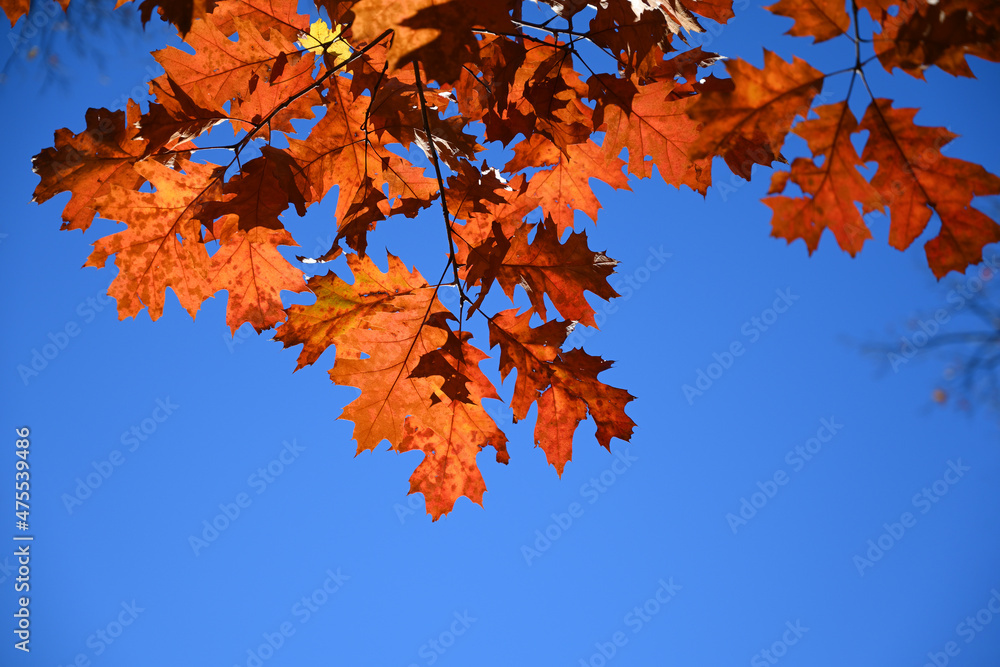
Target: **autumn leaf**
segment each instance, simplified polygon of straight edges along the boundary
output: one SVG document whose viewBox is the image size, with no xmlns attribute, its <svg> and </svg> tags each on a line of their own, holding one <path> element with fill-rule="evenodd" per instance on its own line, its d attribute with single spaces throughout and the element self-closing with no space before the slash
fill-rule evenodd
<svg viewBox="0 0 1000 667">
<path fill-rule="evenodd" d="M 548 219 L 538 226 L 534 238 L 529 242 L 527 237 L 532 228 L 523 224 L 509 241 L 509 247 L 496 266 L 495 277 L 509 298 L 513 298 L 515 288 L 521 286 L 527 293 L 533 308 L 543 320 L 547 318 L 545 298 L 549 299 L 564 318 L 595 327 L 594 311 L 585 298 L 583 292 L 588 291 L 606 300 L 619 296 L 607 281 L 617 263 L 601 252 L 593 252 L 587 246 L 586 232 L 572 233 L 564 243 L 560 243 L 556 225 Z"/>
<path fill-rule="evenodd" d="M 229 118 L 225 111 L 203 108 L 189 96 L 184 89 L 168 78 L 164 78 L 150 83 L 150 90 L 159 102 L 150 102 L 148 110 L 135 124 L 140 130 L 136 137 L 147 141 L 143 157 L 164 151 L 177 142 L 193 140 Z M 162 87 L 169 86 L 169 91 Z"/>
<path fill-rule="evenodd" d="M 139 104 L 130 103 L 127 112 L 102 109 L 90 109 L 86 116 L 87 130 L 75 135 L 69 129 L 63 128 L 55 133 L 55 146 L 44 150 L 33 158 L 32 167 L 41 180 L 34 192 L 33 201 L 42 203 L 61 192 L 71 192 L 71 197 L 63 211 L 63 229 L 87 230 L 96 212 L 93 200 L 108 193 L 117 185 L 131 190 L 138 188 L 146 179 L 134 168 L 137 161 L 145 152 L 146 142 L 138 138 Z M 167 145 L 170 140 L 164 139 L 162 144 Z"/>
<path fill-rule="evenodd" d="M 710 160 L 703 158 L 691 158 L 701 136 L 697 123 L 687 115 L 692 103 L 692 99 L 671 99 L 672 80 L 641 87 L 626 107 L 614 104 L 604 106 L 595 117 L 595 131 L 605 131 L 603 150 L 608 157 L 617 156 L 623 148 L 629 151 L 628 172 L 641 178 L 650 178 L 654 165 L 666 183 L 676 186 L 685 185 L 704 195 L 711 180 Z"/>
<path fill-rule="evenodd" d="M 346 408 L 341 418 L 354 421 L 358 452 L 374 448 L 384 439 L 397 451 L 421 450 L 426 455 L 411 481 L 411 490 L 425 493 L 428 509 L 435 519 L 450 510 L 458 496 L 465 495 L 480 503 L 485 488 L 475 463 L 475 454 L 488 444 L 496 448 L 498 461 L 506 462 L 505 438 L 478 403 L 483 398 L 498 398 L 492 385 L 477 367 L 486 356 L 453 334 L 446 323 L 453 318 L 435 296 L 436 291 L 415 272 L 408 272 L 397 258 L 389 254 L 389 271 L 382 273 L 370 259 L 349 255 L 348 261 L 356 280 L 351 286 L 333 275 L 310 280 L 310 288 L 318 295 L 314 306 L 291 306 L 288 321 L 275 335 L 286 347 L 304 343 L 298 366 L 314 362 L 327 345 L 336 345 L 336 361 L 329 375 L 336 383 L 360 387 L 362 395 Z M 461 394 L 446 391 L 451 370 L 463 379 Z M 440 366 L 423 360 L 438 359 Z"/>
<path fill-rule="evenodd" d="M 601 206 L 589 183 L 589 178 L 596 178 L 617 189 L 631 189 L 622 168 L 625 164 L 620 158 L 610 156 L 593 141 L 569 146 L 565 153 L 559 151 L 553 144 L 543 137 L 536 137 L 535 141 L 543 146 L 532 154 L 530 163 L 524 159 L 524 153 L 515 152 L 515 158 L 505 166 L 505 171 L 512 172 L 531 166 L 551 166 L 551 168 L 539 170 L 529 180 L 527 195 L 539 201 L 545 215 L 553 219 L 560 235 L 564 230 L 573 228 L 575 211 L 582 211 L 595 221 Z"/>
<path fill-rule="evenodd" d="M 153 55 L 167 73 L 156 80 L 164 91 L 171 89 L 164 81 L 168 79 L 179 85 L 201 108 L 222 111 L 227 102 L 247 95 L 252 81 L 270 80 L 270 70 L 277 63 L 280 56 L 297 53 L 298 48 L 277 30 L 270 30 L 266 35 L 261 33 L 255 23 L 233 16 L 232 21 L 238 31 L 238 39 L 233 41 L 210 20 L 196 21 L 184 39 L 195 51 L 194 55 L 173 47 L 157 51 Z"/>
<path fill-rule="evenodd" d="M 795 25 L 786 33 L 795 36 L 812 36 L 816 43 L 826 41 L 845 33 L 850 25 L 850 18 L 847 13 L 844 0 L 780 0 L 779 2 L 765 8 L 773 13 L 796 19 Z"/>
<path fill-rule="evenodd" d="M 974 77 L 965 58 L 971 55 L 995 62 L 1000 61 L 1000 4 L 989 0 L 941 0 L 934 3 L 918 3 L 913 10 L 884 21 L 884 31 L 874 39 L 875 52 L 886 70 L 891 71 L 897 67 L 916 78 L 923 79 L 925 70 L 931 66 L 936 66 L 955 76 Z"/>
<path fill-rule="evenodd" d="M 690 118 L 703 124 L 690 149 L 690 155 L 695 159 L 726 155 L 732 150 L 747 158 L 735 171 L 748 179 L 750 164 L 769 165 L 781 151 L 786 137 L 796 117 L 806 117 L 813 98 L 820 92 L 825 75 L 795 56 L 790 64 L 772 52 L 764 50 L 764 69 L 757 69 L 742 60 L 727 61 L 726 66 L 734 84 L 732 89 L 713 90 L 702 93 L 687 111 Z"/>
<path fill-rule="evenodd" d="M 20 18 L 28 13 L 30 9 L 31 0 L 3 0 L 0 3 L 10 23 L 12 29 Z"/>
<path fill-rule="evenodd" d="M 210 275 L 211 291 L 224 290 L 228 291 L 227 324 L 233 333 L 244 323 L 250 323 L 258 333 L 287 319 L 280 295 L 280 291 L 303 292 L 308 290 L 301 270 L 291 265 L 277 250 L 278 245 L 291 246 L 298 245 L 285 229 L 276 230 L 260 227 L 244 230 L 239 228 L 236 216 L 227 216 L 215 223 L 214 237 L 220 240 L 220 248 L 211 258 Z"/>
<path fill-rule="evenodd" d="M 248 232 L 258 228 L 265 228 L 271 230 L 282 230 L 284 227 L 278 216 L 288 208 L 291 196 L 284 188 L 280 174 L 282 167 L 274 158 L 275 152 L 271 151 L 266 155 L 248 162 L 240 173 L 232 177 L 222 188 L 223 195 L 220 201 L 208 201 L 201 206 L 197 216 L 207 227 L 211 227 L 214 220 L 224 216 L 232 216 L 239 230 Z"/>
<path fill-rule="evenodd" d="M 212 262 L 205 247 L 196 213 L 200 202 L 209 200 L 220 187 L 221 168 L 213 165 L 181 161 L 183 173 L 154 162 L 139 162 L 134 167 L 139 175 L 153 185 L 155 193 L 139 192 L 116 185 L 109 192 L 95 199 L 94 204 L 103 217 L 123 221 L 129 228 L 97 241 L 85 265 L 101 268 L 112 254 L 120 273 L 111 284 L 108 294 L 116 298 L 120 319 L 136 316 L 143 307 L 148 308 L 151 319 L 155 321 L 162 315 L 166 288 L 172 288 L 181 305 L 193 317 L 204 300 L 213 294 L 210 277 Z"/>
<path fill-rule="evenodd" d="M 295 0 L 217 0 L 211 14 L 211 21 L 223 34 L 230 36 L 237 33 L 241 24 L 254 23 L 262 34 L 267 34 L 272 30 L 280 33 L 286 38 L 293 41 L 309 31 L 309 16 L 298 12 L 299 3 Z"/>
<path fill-rule="evenodd" d="M 201 19 L 215 6 L 215 0 L 143 0 L 139 6 L 143 24 L 148 23 L 154 10 L 158 10 L 161 18 L 165 21 L 173 23 L 178 29 L 182 36 L 187 34 L 191 29 L 194 19 Z M 117 7 L 131 0 L 118 0 Z"/>
<path fill-rule="evenodd" d="M 263 139 L 270 139 L 272 130 L 293 134 L 295 130 L 291 122 L 295 119 L 311 119 L 315 117 L 313 107 L 323 105 L 323 99 L 318 91 L 309 87 L 314 84 L 312 73 L 314 62 L 311 53 L 301 57 L 294 55 L 287 57 L 282 53 L 276 60 L 266 80 L 254 73 L 249 83 L 247 95 L 230 100 L 229 120 L 235 134 L 242 132 L 254 132 Z"/>
<path fill-rule="evenodd" d="M 853 256 L 860 252 L 863 242 L 872 237 L 855 203 L 861 203 L 865 213 L 882 208 L 879 195 L 857 169 L 863 166 L 852 143 L 852 136 L 858 129 L 857 121 L 845 102 L 815 108 L 819 118 L 800 123 L 793 132 L 806 139 L 814 159 L 796 158 L 791 167 L 790 180 L 798 185 L 809 197 L 772 196 L 763 200 L 774 212 L 772 235 L 792 241 L 801 238 L 805 241 L 810 254 L 816 249 L 823 230 L 831 229 L 841 248 Z"/>
<path fill-rule="evenodd" d="M 446 2 L 431 0 L 408 0 L 404 2 L 393 0 L 361 0 L 352 6 L 354 20 L 351 33 L 356 41 L 365 42 L 374 39 L 389 27 L 395 32 L 388 56 L 389 69 L 397 70 L 418 59 L 424 65 L 430 78 L 445 83 L 456 81 L 464 63 L 477 62 L 479 49 L 473 28 L 479 26 L 494 32 L 502 32 L 513 27 L 508 16 L 514 0 L 484 3 L 473 0 L 453 0 Z"/>
<path fill-rule="evenodd" d="M 608 450 L 612 436 L 628 441 L 636 424 L 624 413 L 624 406 L 634 398 L 627 391 L 606 385 L 596 379 L 599 373 L 610 368 L 611 363 L 577 349 L 564 352 L 559 349 L 565 341 L 569 328 L 565 322 L 551 321 L 539 327 L 530 327 L 531 311 L 517 315 L 515 309 L 503 311 L 490 320 L 490 345 L 500 347 L 500 371 L 503 378 L 516 368 L 517 376 L 512 404 L 515 420 L 524 419 L 532 403 L 538 403 L 539 412 L 535 430 L 535 443 L 545 451 L 549 463 L 553 465 L 560 476 L 572 455 L 573 436 L 578 425 L 589 413 L 597 424 L 597 441 Z"/>
<path fill-rule="evenodd" d="M 300 46 L 317 55 L 328 53 L 333 54 L 335 62 L 339 60 L 345 60 L 350 57 L 352 51 L 341 35 L 342 26 L 338 24 L 331 30 L 324 20 L 320 19 L 312 23 L 308 33 L 304 33 L 297 42 Z"/>
<path fill-rule="evenodd" d="M 424 459 L 411 476 L 410 493 L 424 493 L 427 509 L 433 520 L 450 511 L 459 497 L 464 496 L 481 505 L 486 487 L 476 461 L 477 454 L 487 446 L 494 447 L 496 462 L 508 464 L 507 438 L 483 408 L 481 402 L 483 398 L 500 399 L 493 386 L 479 368 L 479 363 L 489 357 L 468 342 L 472 335 L 463 331 L 460 338 L 446 326 L 449 317 L 429 318 L 428 326 L 443 329 L 448 337 L 442 348 L 422 357 L 421 362 L 411 373 L 410 377 L 427 377 L 442 373 L 446 383 L 431 397 L 431 406 L 408 417 L 405 424 L 405 437 L 397 449 L 402 452 L 418 450 L 424 453 Z M 423 361 L 435 355 L 439 362 L 438 367 L 430 371 L 420 369 Z M 462 387 L 457 396 L 445 390 L 450 377 Z"/>
<path fill-rule="evenodd" d="M 891 100 L 877 99 L 868 108 L 860 126 L 871 133 L 861 159 L 878 163 L 878 170 L 872 180 L 872 186 L 879 192 L 891 210 L 890 245 L 904 250 L 923 232 L 933 212 L 941 218 L 941 231 L 925 245 L 929 266 L 939 279 L 951 271 L 964 272 L 967 267 L 982 262 L 982 247 L 1000 240 L 1000 226 L 970 205 L 973 197 L 1000 194 L 1000 179 L 978 165 L 941 155 L 940 148 L 957 136 L 942 128 L 921 127 L 912 123 L 917 109 L 893 109 Z"/>
</svg>

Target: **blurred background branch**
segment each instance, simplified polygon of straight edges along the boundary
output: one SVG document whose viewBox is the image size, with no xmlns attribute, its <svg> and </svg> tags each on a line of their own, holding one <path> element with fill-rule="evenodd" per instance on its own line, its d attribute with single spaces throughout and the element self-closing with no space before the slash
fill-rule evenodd
<svg viewBox="0 0 1000 667">
<path fill-rule="evenodd" d="M 0 70 L 0 85 L 15 75 L 38 79 L 43 89 L 51 84 L 70 85 L 72 71 L 64 63 L 65 58 L 90 59 L 103 69 L 108 58 L 123 57 L 128 53 L 135 53 L 138 43 L 148 41 L 141 25 L 137 6 L 128 5 L 116 11 L 114 0 L 73 0 L 65 12 L 56 0 L 32 0 L 29 13 L 21 18 L 7 33 L 8 53 L 2 59 Z M 158 35 L 159 30 L 150 30 L 151 35 L 162 43 L 162 35 Z"/>
</svg>

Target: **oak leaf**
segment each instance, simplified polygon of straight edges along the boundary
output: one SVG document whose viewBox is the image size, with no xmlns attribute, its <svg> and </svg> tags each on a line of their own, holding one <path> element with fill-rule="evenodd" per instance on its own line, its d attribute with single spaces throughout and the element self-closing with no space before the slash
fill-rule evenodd
<svg viewBox="0 0 1000 667">
<path fill-rule="evenodd" d="M 736 173 L 749 174 L 749 165 L 754 163 L 767 166 L 779 155 L 785 139 L 796 117 L 806 117 L 813 98 L 819 93 L 825 76 L 805 61 L 796 57 L 789 64 L 771 51 L 764 50 L 764 69 L 758 69 L 743 60 L 726 61 L 726 67 L 732 79 L 732 89 L 707 90 L 700 95 L 686 113 L 703 125 L 689 152 L 695 160 L 726 154 L 738 149 L 750 162 Z"/>
<path fill-rule="evenodd" d="M 917 78 L 923 79 L 925 70 L 931 66 L 936 66 L 955 76 L 974 77 L 965 57 L 971 55 L 995 62 L 1000 61 L 1000 5 L 992 0 L 940 0 L 933 3 L 915 3 L 899 16 L 885 19 L 883 32 L 874 38 L 875 52 L 886 70 L 891 71 L 896 67 Z"/>
<path fill-rule="evenodd" d="M 513 27 L 509 14 L 514 0 L 497 0 L 485 3 L 474 0 L 454 0 L 443 2 L 436 0 L 361 0 L 352 6 L 354 20 L 351 33 L 355 41 L 362 42 L 373 40 L 387 28 L 393 29 L 394 35 L 388 58 L 390 70 L 397 70 L 418 59 L 427 70 L 429 78 L 445 84 L 457 80 L 464 64 L 478 62 L 479 48 L 473 27 L 482 27 L 494 32 L 502 32 Z"/>
<path fill-rule="evenodd" d="M 809 196 L 794 198 L 783 196 L 766 197 L 763 202 L 774 210 L 773 235 L 791 241 L 799 238 L 804 239 L 810 254 L 816 249 L 822 232 L 827 228 L 833 232 L 841 248 L 853 256 L 859 252 L 863 244 L 871 235 L 855 202 L 861 203 L 865 213 L 882 208 L 879 195 L 857 169 L 863 165 L 852 143 L 852 136 L 858 129 L 857 121 L 845 102 L 815 108 L 819 118 L 802 122 L 792 131 L 806 139 L 814 159 L 796 158 L 791 167 L 790 178 Z"/>
<path fill-rule="evenodd" d="M 220 241 L 220 247 L 212 257 L 209 269 L 211 291 L 224 290 L 228 291 L 227 323 L 233 333 L 244 323 L 250 323 L 258 333 L 286 320 L 287 316 L 280 295 L 280 291 L 303 292 L 308 290 L 301 270 L 291 265 L 277 250 L 278 245 L 293 246 L 298 245 L 285 229 L 276 230 L 259 227 L 248 230 L 239 229 L 236 216 L 226 216 L 215 223 L 213 236 Z"/>
<path fill-rule="evenodd" d="M 270 30 L 263 35 L 255 22 L 235 16 L 230 18 L 238 32 L 238 39 L 234 42 L 210 20 L 196 21 L 185 38 L 186 43 L 195 50 L 194 55 L 173 47 L 157 51 L 153 55 L 167 73 L 156 80 L 164 92 L 171 88 L 163 82 L 167 78 L 179 85 L 201 108 L 222 111 L 227 102 L 247 95 L 252 79 L 269 80 L 271 71 L 280 56 L 297 53 L 298 48 L 277 30 Z"/>
<path fill-rule="evenodd" d="M 845 8 L 845 0 L 780 0 L 779 2 L 765 8 L 773 13 L 796 19 L 795 25 L 786 33 L 795 36 L 812 36 L 816 43 L 826 41 L 845 33 L 850 26 L 850 18 Z"/>
<path fill-rule="evenodd" d="M 108 294 L 117 300 L 120 319 L 136 316 L 144 306 L 154 322 L 162 315 L 166 288 L 172 288 L 181 305 L 193 318 L 204 300 L 213 294 L 210 277 L 212 264 L 203 240 L 200 221 L 196 217 L 200 204 L 218 195 L 222 168 L 215 165 L 194 163 L 183 160 L 178 162 L 184 173 L 153 162 L 137 162 L 133 168 L 155 188 L 156 192 L 139 192 L 116 185 L 95 200 L 94 205 L 103 217 L 123 221 L 129 228 L 98 240 L 85 266 L 102 267 L 112 254 L 120 273 L 111 283 Z"/>
<path fill-rule="evenodd" d="M 516 368 L 517 372 L 512 408 L 515 420 L 524 419 L 532 403 L 538 404 L 535 434 L 536 444 L 546 452 L 547 459 L 561 477 L 566 463 L 571 460 L 573 436 L 578 425 L 589 413 L 597 425 L 596 437 L 599 443 L 609 450 L 612 436 L 628 441 L 635 424 L 624 412 L 624 406 L 634 398 L 627 391 L 606 385 L 597 379 L 598 374 L 611 367 L 611 363 L 577 349 L 566 351 L 560 350 L 570 329 L 566 322 L 550 321 L 538 327 L 530 327 L 531 310 L 518 315 L 515 309 L 503 311 L 490 320 L 490 345 L 500 345 L 500 370 L 502 379 Z"/>
<path fill-rule="evenodd" d="M 105 109 L 89 109 L 86 115 L 87 130 L 75 135 L 66 127 L 55 133 L 54 147 L 45 149 L 32 159 L 33 170 L 41 179 L 33 194 L 33 202 L 42 203 L 61 192 L 70 192 L 71 196 L 62 213 L 64 223 L 61 228 L 86 230 L 90 225 L 96 212 L 93 200 L 108 193 L 115 185 L 136 190 L 146 179 L 133 167 L 146 150 L 146 142 L 138 138 L 139 105 L 131 102 L 127 111 L 109 111 Z"/>
<path fill-rule="evenodd" d="M 586 143 L 570 145 L 563 154 L 544 137 L 535 136 L 531 143 L 521 142 L 528 151 L 537 146 L 529 159 L 537 164 L 531 164 L 527 161 L 525 151 L 515 152 L 515 158 L 505 166 L 505 171 L 512 172 L 531 166 L 552 166 L 535 172 L 528 182 L 527 195 L 539 201 L 545 215 L 554 221 L 560 236 L 567 229 L 573 229 L 575 212 L 580 210 L 596 222 L 601 206 L 589 183 L 590 178 L 596 178 L 617 189 L 631 190 L 627 177 L 621 169 L 626 163 L 588 139 Z"/>
<path fill-rule="evenodd" d="M 982 262 L 982 247 L 1000 240 L 1000 226 L 971 205 L 973 197 L 1000 194 L 1000 179 L 978 165 L 941 155 L 940 148 L 957 136 L 942 128 L 916 126 L 913 122 L 917 109 L 893 109 L 891 100 L 877 99 L 871 103 L 859 127 L 871 133 L 862 154 L 862 160 L 878 162 L 878 169 L 871 182 L 891 210 L 889 243 L 894 247 L 904 250 L 922 233 L 934 212 L 941 218 L 940 233 L 925 246 L 930 267 L 938 279 L 953 270 L 963 272 L 968 266 Z"/>
<path fill-rule="evenodd" d="M 711 180 L 710 161 L 707 157 L 693 158 L 699 144 L 704 139 L 696 121 L 689 118 L 693 99 L 670 99 L 673 88 L 672 81 L 664 81 L 641 87 L 627 106 L 611 105 L 599 106 L 595 119 L 595 131 L 606 131 L 603 145 L 606 156 L 617 156 L 623 148 L 628 150 L 628 172 L 641 178 L 651 177 L 654 165 L 666 183 L 679 187 L 683 184 L 704 195 Z"/>
</svg>

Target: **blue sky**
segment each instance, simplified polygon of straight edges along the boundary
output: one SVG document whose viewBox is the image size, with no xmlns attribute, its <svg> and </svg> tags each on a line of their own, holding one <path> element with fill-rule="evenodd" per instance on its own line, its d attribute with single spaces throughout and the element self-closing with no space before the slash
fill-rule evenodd
<svg viewBox="0 0 1000 667">
<path fill-rule="evenodd" d="M 144 38 L 107 31 L 101 45 L 106 61 L 61 51 L 67 82 L 42 87 L 40 65 L 19 51 L 0 90 L 6 144 L 0 229 L 1 307 L 7 319 L 0 360 L 7 481 L 14 476 L 15 427 L 31 428 L 31 654 L 16 651 L 8 628 L 0 649 L 5 665 L 408 666 L 417 665 L 781 665 L 786 666 L 995 665 L 999 657 L 1000 563 L 1000 452 L 995 419 L 988 413 L 966 414 L 931 402 L 943 366 L 926 349 L 894 373 L 861 354 L 856 341 L 891 341 L 894 326 L 944 307 L 950 315 L 942 329 L 960 332 L 967 314 L 947 295 L 976 273 L 935 283 L 922 250 L 936 223 L 904 254 L 887 247 L 887 219 L 872 220 L 873 241 L 853 260 L 826 234 L 811 259 L 803 244 L 769 238 L 768 174 L 703 197 L 652 181 L 633 182 L 631 193 L 596 185 L 604 207 L 597 225 L 578 217 L 591 245 L 619 260 L 618 279 L 635 283 L 584 349 L 617 362 L 601 379 L 639 397 L 627 409 L 638 426 L 630 444 L 614 440 L 611 454 L 597 446 L 589 420 L 577 432 L 573 458 L 560 480 L 532 441 L 533 420 L 507 426 L 511 464 L 501 467 L 484 452 L 485 510 L 463 498 L 450 515 L 432 524 L 419 497 L 405 495 L 420 454 L 354 453 L 350 423 L 335 419 L 358 391 L 329 383 L 333 352 L 293 375 L 297 351 L 242 329 L 233 339 L 225 324 L 225 294 L 205 303 L 194 322 L 169 295 L 163 318 L 119 320 L 104 296 L 115 269 L 81 269 L 93 241 L 114 228 L 102 221 L 86 234 L 58 231 L 66 194 L 43 206 L 32 204 L 30 160 L 62 126 L 81 131 L 86 107 L 120 106 L 125 95 L 142 98 L 152 58 L 139 55 Z M 928 84 L 869 68 L 876 93 L 922 109 L 916 121 L 962 135 L 943 151 L 1000 172 L 1000 129 L 992 120 L 1000 84 L 999 68 L 972 59 L 978 81 L 927 72 Z M 787 58 L 798 52 L 829 71 L 852 63 L 853 45 L 841 40 L 811 48 L 808 40 L 780 36 L 790 23 L 746 2 L 744 11 L 704 46 L 760 64 L 763 44 Z M 384 246 L 430 277 L 440 272 L 439 212 L 386 225 L 369 247 L 384 268 Z M 327 205 L 289 223 L 303 247 L 286 255 L 324 252 L 332 236 Z M 16 608 L 13 516 L 7 515 L 8 545 L 0 553 L 0 607 L 8 620 Z M 17 369 L 50 344 L 60 349 L 37 374 L 24 380 Z M 687 399 L 681 387 L 695 384 L 701 371 L 718 376 L 703 394 Z M 151 23 L 142 53 L 159 47 L 166 31 Z M 847 76 L 830 82 L 831 102 L 846 88 Z M 856 92 L 854 110 L 860 116 L 867 100 Z M 730 183 L 730 174 L 717 163 L 717 178 Z M 494 405 L 502 425 L 510 413 Z"/>
</svg>

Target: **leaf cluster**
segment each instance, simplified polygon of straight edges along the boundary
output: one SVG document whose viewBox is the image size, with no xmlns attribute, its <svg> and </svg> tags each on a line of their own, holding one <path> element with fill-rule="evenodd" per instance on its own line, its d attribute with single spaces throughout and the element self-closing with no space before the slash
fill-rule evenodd
<svg viewBox="0 0 1000 667">
<path fill-rule="evenodd" d="M 336 347 L 331 381 L 362 389 L 340 418 L 352 420 L 359 453 L 386 441 L 394 451 L 420 450 L 425 456 L 411 478 L 411 493 L 423 493 L 434 520 L 448 512 L 462 495 L 480 504 L 485 487 L 476 455 L 489 446 L 507 464 L 507 438 L 481 404 L 500 396 L 479 366 L 487 357 L 464 328 L 472 316 L 484 320 L 502 379 L 516 371 L 511 407 L 515 422 L 537 407 L 534 439 L 560 475 L 571 457 L 574 432 L 589 414 L 601 446 L 630 438 L 635 425 L 624 411 L 633 396 L 598 379 L 611 363 L 578 349 L 563 349 L 574 326 L 597 326 L 585 292 L 604 300 L 618 296 L 608 281 L 616 263 L 573 228 L 576 210 L 596 221 L 600 204 L 589 179 L 629 190 L 629 176 L 660 179 L 704 194 L 712 182 L 712 160 L 721 156 L 736 175 L 749 179 L 754 165 L 789 164 L 781 151 L 791 131 L 805 139 L 812 153 L 775 172 L 768 198 L 774 236 L 803 240 L 812 253 L 825 229 L 853 256 L 871 236 L 863 214 L 891 210 L 890 244 L 906 249 L 937 214 L 942 231 L 926 245 L 929 266 L 938 277 L 979 262 L 984 244 L 1000 240 L 1000 227 L 971 205 L 973 197 L 1000 193 L 1000 179 L 978 166 L 939 153 L 954 134 L 913 124 L 914 111 L 874 96 L 860 124 L 844 101 L 810 109 L 828 77 L 850 73 L 849 98 L 872 60 L 919 78 L 933 65 L 957 76 L 971 76 L 966 55 L 997 61 L 1000 13 L 992 0 L 851 0 L 781 0 L 769 10 L 795 20 L 790 34 L 850 42 L 848 68 L 825 74 L 798 57 L 789 63 L 767 50 L 761 70 L 740 59 L 726 61 L 729 78 L 700 75 L 721 57 L 688 44 L 687 36 L 733 18 L 732 0 L 544 0 L 540 4 L 511 0 L 320 0 L 328 24 L 298 13 L 296 0 L 143 0 L 138 8 L 145 22 L 157 11 L 176 26 L 189 50 L 168 47 L 152 54 L 166 72 L 148 83 L 153 100 L 145 111 L 131 100 L 125 110 L 90 109 L 83 132 L 57 131 L 54 144 L 34 157 L 37 203 L 69 191 L 62 228 L 86 231 L 96 215 L 126 224 L 124 230 L 97 240 L 87 266 L 102 267 L 112 256 L 119 272 L 110 288 L 122 319 L 144 310 L 159 319 L 168 287 L 192 316 L 219 291 L 228 292 L 227 324 L 272 330 L 285 347 L 301 345 L 297 368 L 314 363 L 327 348 Z M 390 253 L 385 273 L 368 256 L 368 233 L 394 216 L 412 218 L 431 206 L 440 210 L 447 260 L 439 278 L 431 282 Z M 327 197 L 336 197 L 334 243 L 314 264 L 345 256 L 354 282 L 332 272 L 308 278 L 277 246 L 295 246 L 291 210 L 300 216 Z M 529 308 L 485 312 L 491 290 L 513 299 L 518 286 L 528 295 Z M 514 156 L 497 169 L 484 161 L 489 146 L 510 147 Z M 282 291 L 314 293 L 315 304 L 282 306 Z M 195 153 L 224 148 L 232 157 L 225 165 L 196 160 Z M 1 0 L 12 25 L 27 9 L 27 0 Z M 458 289 L 458 313 L 441 303 L 441 289 Z M 878 32 L 863 38 L 857 18 L 863 8 Z M 869 136 L 859 157 L 852 138 L 864 130 Z M 868 162 L 877 166 L 870 180 L 860 170 Z M 233 139 L 212 142 L 229 127 Z M 802 194 L 784 194 L 793 183 Z"/>
</svg>

